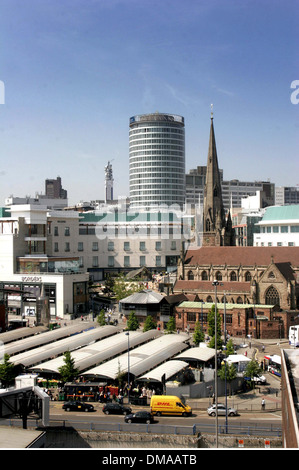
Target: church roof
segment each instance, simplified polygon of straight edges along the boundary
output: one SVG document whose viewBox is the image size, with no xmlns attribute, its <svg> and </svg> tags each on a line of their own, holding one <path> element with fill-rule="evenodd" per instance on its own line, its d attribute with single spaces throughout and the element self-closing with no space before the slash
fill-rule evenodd
<svg viewBox="0 0 299 470">
<path fill-rule="evenodd" d="M 174 289 L 176 292 L 181 291 L 189 290 L 195 291 L 198 293 L 203 293 L 210 292 L 213 290 L 211 281 L 182 280 L 176 281 Z M 242 294 L 240 293 L 245 293 L 250 294 L 250 282 L 241 282 L 233 281 L 229 282 L 221 281 L 217 289 L 220 294 L 226 292 L 230 292 L 230 294 L 237 293 Z"/>
<path fill-rule="evenodd" d="M 195 249 L 188 249 L 185 256 L 185 264 L 186 268 L 199 265 L 208 266 L 212 265 L 217 266 L 225 264 L 229 266 L 255 266 L 268 266 L 271 262 L 276 263 L 285 263 L 290 262 L 293 267 L 299 267 L 299 247 L 247 247 L 224 246 L 220 247 L 202 247 Z"/>
</svg>

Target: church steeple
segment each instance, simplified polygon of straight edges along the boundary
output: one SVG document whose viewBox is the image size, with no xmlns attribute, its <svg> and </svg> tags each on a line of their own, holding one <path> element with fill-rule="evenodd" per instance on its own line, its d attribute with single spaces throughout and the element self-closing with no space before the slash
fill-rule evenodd
<svg viewBox="0 0 299 470">
<path fill-rule="evenodd" d="M 207 164 L 205 188 L 204 193 L 203 220 L 203 246 L 220 246 L 232 243 L 227 240 L 232 238 L 226 233 L 228 227 L 226 222 L 222 196 L 221 181 L 219 169 L 214 128 L 213 119 L 213 111 L 211 117 L 209 144 Z"/>
</svg>

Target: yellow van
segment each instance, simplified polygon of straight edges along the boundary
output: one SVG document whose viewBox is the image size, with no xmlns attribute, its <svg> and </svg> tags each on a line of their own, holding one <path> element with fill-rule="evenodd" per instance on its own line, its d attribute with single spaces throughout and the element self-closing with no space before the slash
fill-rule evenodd
<svg viewBox="0 0 299 470">
<path fill-rule="evenodd" d="M 152 416 L 153 415 L 159 416 L 164 415 L 174 415 L 191 416 L 192 410 L 190 406 L 184 403 L 184 400 L 176 396 L 160 395 L 153 395 L 151 398 L 151 404 L 150 402 Z"/>
</svg>

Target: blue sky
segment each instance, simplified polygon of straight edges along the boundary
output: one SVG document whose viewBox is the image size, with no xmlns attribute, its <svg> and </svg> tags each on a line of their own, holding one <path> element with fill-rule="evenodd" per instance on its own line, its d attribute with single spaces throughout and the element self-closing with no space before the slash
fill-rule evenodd
<svg viewBox="0 0 299 470">
<path fill-rule="evenodd" d="M 0 206 L 10 194 L 22 197 L 44 191 L 44 179 L 61 176 L 63 187 L 67 189 L 70 203 L 104 198 L 104 165 L 112 159 L 115 197 L 129 195 L 129 161 L 128 148 L 129 118 L 134 115 L 158 111 L 184 116 L 186 129 L 186 171 L 206 164 L 210 122 L 210 103 L 214 104 L 214 119 L 219 165 L 224 170 L 224 179 L 255 180 L 270 180 L 277 185 L 292 186 L 299 184 L 298 131 L 299 104 L 291 103 L 291 82 L 299 79 L 298 25 L 299 15 L 299 0 L 20 0 L 0 0 L 0 80 L 5 87 L 5 101 L 0 106 Z"/>
</svg>

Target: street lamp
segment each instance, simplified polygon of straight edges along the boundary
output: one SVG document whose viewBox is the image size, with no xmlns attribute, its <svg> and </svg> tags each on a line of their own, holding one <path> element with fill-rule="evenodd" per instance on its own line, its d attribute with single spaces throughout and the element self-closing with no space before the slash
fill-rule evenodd
<svg viewBox="0 0 299 470">
<path fill-rule="evenodd" d="M 227 400 L 227 358 L 226 356 L 225 365 L 225 397 L 226 417 L 226 434 L 228 431 L 228 419 Z M 226 323 L 226 295 L 229 294 L 224 292 L 224 342 L 225 352 L 227 348 Z"/>
<path fill-rule="evenodd" d="M 130 360 L 129 353 L 130 347 L 129 336 L 129 332 L 125 333 L 126 336 L 128 336 L 128 405 L 130 402 Z"/>
<path fill-rule="evenodd" d="M 217 376 L 218 372 L 217 365 L 217 286 L 219 285 L 219 281 L 218 280 L 214 280 L 212 284 L 215 288 L 215 392 L 214 390 L 215 396 L 215 403 L 216 411 L 215 415 L 216 421 L 216 448 L 218 448 L 218 391 Z"/>
</svg>

